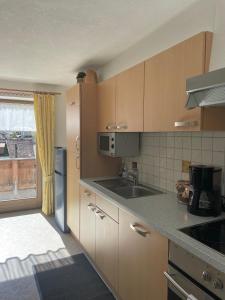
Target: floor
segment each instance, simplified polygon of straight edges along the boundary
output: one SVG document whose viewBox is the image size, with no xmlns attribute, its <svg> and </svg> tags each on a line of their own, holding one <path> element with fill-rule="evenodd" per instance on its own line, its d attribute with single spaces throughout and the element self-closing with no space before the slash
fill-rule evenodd
<svg viewBox="0 0 225 300">
<path fill-rule="evenodd" d="M 12 191 L 8 192 L 0 192 L 0 201 L 11 200 L 23 199 L 30 198 L 35 198 L 36 196 L 36 189 L 25 189 L 23 190 L 19 190 L 16 192 Z"/>
<path fill-rule="evenodd" d="M 0 257 L 0 300 L 39 300 L 39 296 L 38 293 L 33 275 L 32 266 L 36 264 L 53 261 L 59 258 L 62 258 L 82 252 L 82 251 L 78 243 L 72 238 L 70 234 L 63 234 L 58 230 L 52 217 L 46 217 L 38 210 L 20 213 L 0 214 L 0 234 L 1 238 Z"/>
</svg>

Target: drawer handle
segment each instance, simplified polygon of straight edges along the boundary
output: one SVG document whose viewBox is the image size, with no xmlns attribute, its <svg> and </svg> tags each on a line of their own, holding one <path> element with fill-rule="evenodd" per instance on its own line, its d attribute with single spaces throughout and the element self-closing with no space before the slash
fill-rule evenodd
<svg viewBox="0 0 225 300">
<path fill-rule="evenodd" d="M 75 105 L 76 102 L 74 101 L 70 103 L 71 106 Z"/>
<path fill-rule="evenodd" d="M 103 220 L 106 216 L 99 210 L 95 212 L 96 216 L 97 216 L 101 219 Z"/>
<path fill-rule="evenodd" d="M 174 124 L 175 127 L 193 127 L 198 126 L 198 121 L 194 120 L 190 121 L 190 120 L 188 121 L 176 121 Z"/>
<path fill-rule="evenodd" d="M 84 195 L 90 197 L 91 195 L 92 194 L 88 191 L 84 191 Z"/>
<path fill-rule="evenodd" d="M 144 237 L 146 237 L 146 236 L 151 234 L 151 232 L 145 229 L 145 227 L 139 224 L 135 223 L 134 224 L 130 224 L 130 228 L 135 232 Z"/>
<path fill-rule="evenodd" d="M 87 207 L 89 207 L 87 208 L 93 212 L 96 210 L 96 207 L 91 203 L 89 203 Z"/>
</svg>

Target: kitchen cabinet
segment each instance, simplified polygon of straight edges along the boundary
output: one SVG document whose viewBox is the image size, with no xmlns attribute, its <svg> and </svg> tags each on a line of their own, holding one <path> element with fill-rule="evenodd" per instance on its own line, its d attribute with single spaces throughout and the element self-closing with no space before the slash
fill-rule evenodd
<svg viewBox="0 0 225 300">
<path fill-rule="evenodd" d="M 95 194 L 90 191 L 87 189 L 81 187 L 80 190 L 80 241 L 83 246 L 90 257 L 94 262 L 95 260 L 95 209 Z"/>
<path fill-rule="evenodd" d="M 97 152 L 97 86 L 95 72 L 91 71 L 88 71 L 84 82 L 75 85 L 67 91 L 66 98 L 66 125 L 67 147 L 67 215 L 68 225 L 75 236 L 79 240 L 79 216 L 80 206 L 79 197 L 79 182 L 80 178 L 88 177 L 109 176 L 117 176 L 120 165 L 120 160 L 102 156 Z"/>
<path fill-rule="evenodd" d="M 106 280 L 115 291 L 117 290 L 118 260 L 118 223 L 97 206 L 97 204 L 101 204 L 108 209 L 108 208 L 113 212 L 115 212 L 117 208 L 112 205 L 108 206 L 108 202 L 94 193 L 87 189 L 81 186 L 80 189 L 80 241 L 82 245 L 85 249 L 87 253 L 103 275 Z"/>
<path fill-rule="evenodd" d="M 67 93 L 67 101 L 66 112 L 67 116 L 66 120 L 67 134 L 67 221 L 68 225 L 75 236 L 79 239 L 79 190 L 80 168 L 80 148 L 79 144 L 80 130 L 80 89 L 78 85 L 71 88 Z"/>
<path fill-rule="evenodd" d="M 96 215 L 96 264 L 99 269 L 105 277 L 113 289 L 117 292 L 118 268 L 118 223 L 114 221 L 111 217 L 101 210 L 97 208 Z"/>
<path fill-rule="evenodd" d="M 161 300 L 167 300 L 167 284 L 162 272 L 167 270 L 168 252 L 168 241 L 154 230 L 148 227 L 136 217 L 122 210 L 119 210 L 119 269 L 118 290 L 121 300 L 150 300 L 154 299 Z"/>
<path fill-rule="evenodd" d="M 225 126 L 222 118 L 221 108 L 196 108 L 188 111 L 185 106 L 187 100 L 186 89 L 186 79 L 190 77 L 202 74 L 208 71 L 211 48 L 212 40 L 212 33 L 208 32 L 202 32 L 156 55 L 145 62 L 145 85 L 144 108 L 144 131 L 148 132 L 161 131 L 179 131 L 220 130 L 224 130 Z M 225 113 L 225 109 L 222 109 L 223 113 Z"/>
<path fill-rule="evenodd" d="M 111 131 L 128 132 L 136 132 L 143 131 L 143 108 L 144 86 L 144 63 L 141 63 L 123 72 L 112 78 L 99 83 L 98 86 L 98 131 L 101 132 Z"/>
<path fill-rule="evenodd" d="M 98 103 L 98 132 L 100 132 L 115 131 L 116 127 L 116 103 L 115 99 L 116 85 L 116 81 L 115 77 L 110 78 L 110 79 L 103 81 L 99 83 L 97 88 L 98 100 L 97 105 Z"/>
<path fill-rule="evenodd" d="M 136 132 L 143 131 L 143 114 L 144 80 L 144 63 L 141 63 L 121 73 L 116 76 L 116 119 L 117 131 L 123 131 Z"/>
</svg>

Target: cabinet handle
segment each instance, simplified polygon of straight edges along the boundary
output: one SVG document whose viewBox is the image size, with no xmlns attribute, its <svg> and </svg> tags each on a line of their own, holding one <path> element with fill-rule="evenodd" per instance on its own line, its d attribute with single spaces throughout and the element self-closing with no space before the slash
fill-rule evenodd
<svg viewBox="0 0 225 300">
<path fill-rule="evenodd" d="M 80 156 L 78 154 L 76 157 L 76 169 L 78 169 L 79 171 L 80 167 L 80 166 L 78 162 L 79 162 Z"/>
<path fill-rule="evenodd" d="M 125 129 L 123 130 L 128 129 L 128 126 L 125 124 L 120 124 L 116 126 L 116 129 L 118 130 L 122 130 Z"/>
<path fill-rule="evenodd" d="M 106 216 L 99 210 L 97 211 L 95 211 L 96 217 L 97 215 L 100 219 L 104 219 Z"/>
<path fill-rule="evenodd" d="M 96 209 L 96 207 L 91 203 L 89 203 L 87 206 L 89 210 L 91 210 L 93 213 Z"/>
<path fill-rule="evenodd" d="M 167 279 L 181 294 L 187 299 L 194 300 L 199 300 L 196 297 L 191 294 L 189 294 L 174 280 L 171 275 L 166 272 L 164 272 L 164 275 Z"/>
<path fill-rule="evenodd" d="M 80 138 L 78 135 L 75 140 L 75 148 L 78 153 L 80 149 L 80 148 L 78 144 Z"/>
<path fill-rule="evenodd" d="M 144 226 L 140 225 L 141 224 L 133 223 L 135 224 L 130 224 L 130 228 L 135 232 L 144 237 L 145 237 L 149 234 L 150 236 L 151 232 L 147 230 L 146 230 Z"/>
<path fill-rule="evenodd" d="M 76 102 L 74 101 L 70 103 L 71 106 L 75 105 Z"/>
<path fill-rule="evenodd" d="M 116 129 L 116 126 L 114 124 L 110 124 L 106 126 L 106 130 L 112 130 Z"/>
<path fill-rule="evenodd" d="M 84 195 L 90 197 L 91 196 L 91 192 L 90 192 L 86 190 L 84 191 Z"/>
<path fill-rule="evenodd" d="M 193 127 L 198 126 L 198 121 L 194 120 L 191 120 L 187 121 L 176 121 L 174 124 L 175 127 Z"/>
</svg>

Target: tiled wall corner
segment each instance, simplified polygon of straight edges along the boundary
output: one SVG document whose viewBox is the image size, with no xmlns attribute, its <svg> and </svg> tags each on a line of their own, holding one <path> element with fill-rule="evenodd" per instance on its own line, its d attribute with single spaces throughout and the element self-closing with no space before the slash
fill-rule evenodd
<svg viewBox="0 0 225 300">
<path fill-rule="evenodd" d="M 182 173 L 182 160 L 189 160 L 194 164 L 210 164 L 221 167 L 223 169 L 222 176 L 222 192 L 224 195 L 224 181 L 225 159 L 225 132 L 168 132 L 170 133 L 163 132 L 161 133 L 141 133 L 141 149 L 140 156 L 132 158 L 126 158 L 125 160 L 129 168 L 130 168 L 132 161 L 137 161 L 139 170 L 139 181 L 144 184 L 151 184 L 163 188 L 167 190 L 176 192 L 175 184 L 178 179 L 189 179 L 189 175 L 186 173 Z"/>
</svg>

